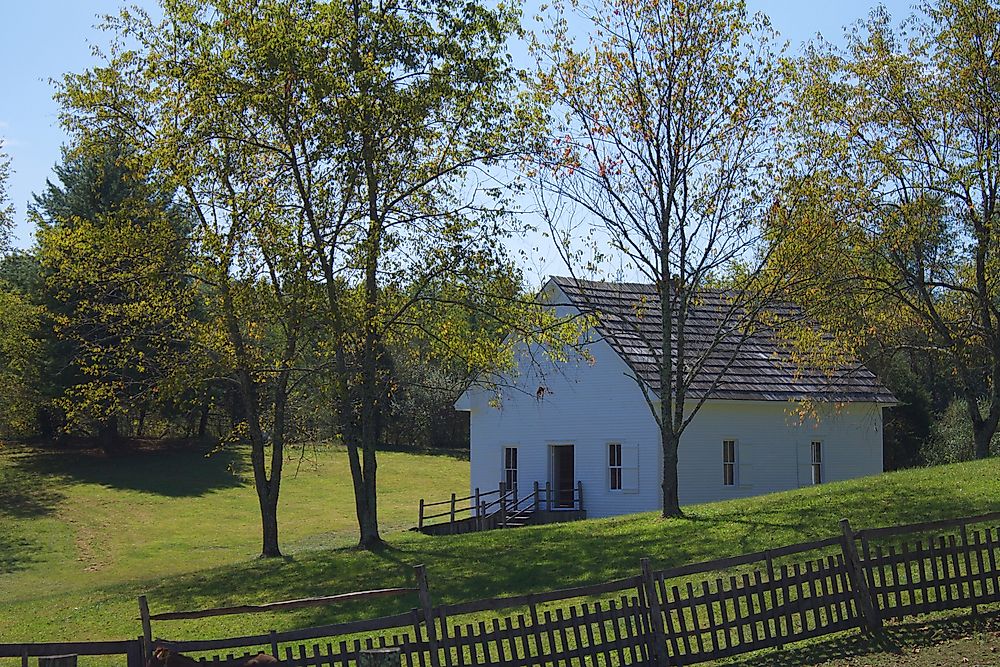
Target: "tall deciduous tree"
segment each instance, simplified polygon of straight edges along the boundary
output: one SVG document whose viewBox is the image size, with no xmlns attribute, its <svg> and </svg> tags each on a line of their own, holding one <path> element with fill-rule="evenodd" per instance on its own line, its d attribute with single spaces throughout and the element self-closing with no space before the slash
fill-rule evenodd
<svg viewBox="0 0 1000 667">
<path fill-rule="evenodd" d="M 814 304 L 840 331 L 855 330 L 863 322 L 884 340 L 932 354 L 951 368 L 958 381 L 972 428 L 976 456 L 985 457 L 1000 420 L 1000 276 L 997 253 L 1000 194 L 1000 7 L 987 0 L 937 0 L 921 4 L 918 14 L 897 30 L 884 8 L 876 10 L 848 34 L 845 48 L 817 42 L 798 64 L 794 126 L 797 152 L 790 167 L 782 207 L 784 220 L 774 233 L 785 240 L 784 256 L 809 252 L 817 259 L 812 292 L 826 294 Z"/>
<path fill-rule="evenodd" d="M 351 464 L 362 547 L 380 545 L 376 494 L 377 455 L 394 389 L 389 350 L 414 339 L 424 341 L 429 356 L 459 356 L 475 369 L 494 367 L 510 356 L 512 340 L 465 335 L 471 329 L 455 320 L 477 316 L 503 321 L 528 335 L 553 337 L 558 328 L 546 328 L 544 314 L 532 304 L 512 299 L 507 287 L 514 272 L 498 243 L 514 231 L 501 199 L 500 163 L 520 153 L 532 118 L 516 107 L 517 80 L 505 44 L 518 27 L 516 11 L 504 3 L 495 8 L 463 0 L 411 0 L 390 4 L 356 0 L 330 3 L 324 8 L 341 35 L 331 42 L 331 57 L 344 65 L 341 95 L 324 119 L 333 144 L 339 149 L 338 201 L 306 214 L 318 253 L 317 262 L 327 283 L 331 321 L 338 324 L 337 377 L 341 387 L 340 421 Z M 341 296 L 332 291 L 341 275 L 359 287 L 357 308 L 345 318 Z M 328 239 L 351 239 L 341 274 Z M 308 155 L 308 143 L 298 142 L 299 155 Z"/>
<path fill-rule="evenodd" d="M 604 2 L 556 2 L 536 49 L 539 59 L 538 95 L 552 110 L 554 139 L 543 153 L 540 171 L 542 209 L 572 272 L 583 271 L 581 237 L 594 238 L 609 251 L 596 248 L 590 266 L 613 262 L 657 285 L 659 302 L 646 304 L 662 318 L 662 329 L 654 340 L 639 329 L 634 333 L 660 363 L 658 393 L 635 376 L 660 429 L 663 455 L 663 516 L 679 516 L 677 473 L 678 448 L 682 434 L 710 392 L 696 398 L 688 394 L 694 378 L 713 372 L 719 381 L 778 285 L 760 271 L 765 259 L 760 225 L 770 205 L 770 173 L 782 83 L 769 22 L 762 16 L 749 16 L 743 2 L 724 0 L 608 0 Z M 719 324 L 708 341 L 688 338 L 689 317 L 699 306 L 704 291 L 725 277 L 730 288 L 714 318 Z M 586 43 L 576 44 L 573 33 L 583 24 L 589 30 Z"/>
</svg>

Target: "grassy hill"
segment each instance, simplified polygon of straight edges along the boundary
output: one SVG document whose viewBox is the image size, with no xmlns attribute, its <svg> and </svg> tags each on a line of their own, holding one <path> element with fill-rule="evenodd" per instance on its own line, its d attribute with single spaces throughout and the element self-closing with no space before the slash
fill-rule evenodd
<svg viewBox="0 0 1000 667">
<path fill-rule="evenodd" d="M 184 453 L 137 456 L 107 465 L 20 450 L 0 457 L 0 641 L 115 638 L 138 635 L 135 596 L 146 592 L 154 612 L 251 601 L 259 602 L 411 583 L 413 564 L 426 563 L 436 601 L 455 601 L 583 584 L 634 574 L 640 558 L 648 555 L 658 567 L 708 559 L 834 535 L 840 517 L 848 517 L 856 527 L 892 524 L 994 511 L 1000 508 L 1000 460 L 900 472 L 749 499 L 689 507 L 683 520 L 663 520 L 652 514 L 450 537 L 430 537 L 398 530 L 412 524 L 417 497 L 440 497 L 467 487 L 468 463 L 445 457 L 386 453 L 381 460 L 383 518 L 391 549 L 375 554 L 355 550 L 348 480 L 343 451 L 324 450 L 287 481 L 281 510 L 286 560 L 253 560 L 257 545 L 253 492 L 242 479 L 240 456 L 220 459 Z M 360 609 L 358 605 L 176 623 L 160 631 L 176 637 L 219 636 L 326 623 L 371 613 L 387 613 L 411 607 L 414 601 L 405 598 Z"/>
</svg>

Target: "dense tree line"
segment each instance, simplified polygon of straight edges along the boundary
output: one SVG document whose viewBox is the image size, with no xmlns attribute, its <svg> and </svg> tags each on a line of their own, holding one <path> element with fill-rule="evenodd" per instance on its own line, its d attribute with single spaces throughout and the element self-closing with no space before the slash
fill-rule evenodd
<svg viewBox="0 0 1000 667">
<path fill-rule="evenodd" d="M 63 446 L 99 446 L 111 452 L 125 450 L 140 440 L 223 438 L 242 417 L 232 394 L 233 371 L 205 336 L 215 325 L 211 290 L 199 281 L 198 252 L 191 219 L 177 198 L 131 168 L 114 146 L 97 146 L 94 152 L 67 149 L 63 163 L 55 167 L 55 178 L 37 195 L 30 216 L 36 226 L 36 244 L 31 250 L 8 252 L 0 265 L 3 330 L 4 414 L 4 437 L 33 438 Z M 408 346 L 397 351 L 407 362 L 395 366 L 401 375 L 393 380 L 399 387 L 391 403 L 387 442 L 399 447 L 462 447 L 464 431 L 460 420 L 450 419 L 452 403 L 470 379 L 471 367 L 435 359 Z M 307 400 L 298 407 L 303 438 L 329 439 L 333 422 L 316 418 L 330 397 Z M 313 397 L 323 395 L 317 382 L 312 382 Z M 477 335 L 497 335 L 486 326 Z"/>
</svg>

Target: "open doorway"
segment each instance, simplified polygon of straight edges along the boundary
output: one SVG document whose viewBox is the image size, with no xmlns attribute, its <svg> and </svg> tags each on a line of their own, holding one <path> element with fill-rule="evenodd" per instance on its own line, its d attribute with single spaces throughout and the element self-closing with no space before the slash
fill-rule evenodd
<svg viewBox="0 0 1000 667">
<path fill-rule="evenodd" d="M 574 495 L 576 482 L 575 477 L 575 454 L 573 445 L 550 445 L 550 482 L 554 491 L 555 500 L 554 507 L 561 509 L 570 509 L 574 507 Z"/>
</svg>

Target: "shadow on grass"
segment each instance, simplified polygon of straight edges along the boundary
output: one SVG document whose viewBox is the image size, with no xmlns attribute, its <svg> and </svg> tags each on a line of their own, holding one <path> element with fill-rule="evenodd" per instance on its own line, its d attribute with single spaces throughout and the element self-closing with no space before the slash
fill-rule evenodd
<svg viewBox="0 0 1000 667">
<path fill-rule="evenodd" d="M 27 569 L 40 560 L 39 555 L 43 546 L 23 536 L 4 535 L 0 540 L 0 575 L 12 574 Z"/>
<path fill-rule="evenodd" d="M 58 504 L 64 499 L 64 495 L 53 487 L 50 481 L 23 471 L 19 462 L 25 457 L 18 457 L 10 467 L 0 467 L 0 518 L 28 519 L 46 516 L 54 512 Z"/>
<path fill-rule="evenodd" d="M 744 659 L 736 659 L 724 664 L 745 667 L 792 667 L 802 665 L 817 665 L 836 660 L 858 658 L 879 653 L 885 653 L 901 655 L 904 651 L 928 647 L 947 641 L 967 637 L 975 633 L 987 631 L 996 633 L 1000 628 L 1000 611 L 977 617 L 964 616 L 939 619 L 927 622 L 918 622 L 889 626 L 880 635 L 866 635 L 856 631 L 845 633 L 831 639 L 816 641 L 796 648 L 763 652 Z"/>
<path fill-rule="evenodd" d="M 55 477 L 71 481 L 101 485 L 109 488 L 135 490 L 170 497 L 190 497 L 203 495 L 211 491 L 244 486 L 243 472 L 246 467 L 243 453 L 236 448 L 213 451 L 209 445 L 197 444 L 187 448 L 164 451 L 140 451 L 128 452 L 109 458 L 89 452 L 60 452 L 39 450 L 15 460 L 11 469 L 29 478 Z"/>
<path fill-rule="evenodd" d="M 211 606 L 253 600 L 261 602 L 414 584 L 413 565 L 426 564 L 434 604 L 438 604 L 545 591 L 606 581 L 638 574 L 640 558 L 649 557 L 656 569 L 720 558 L 838 535 L 838 519 L 848 517 L 856 528 L 912 523 L 933 518 L 960 517 L 996 510 L 995 480 L 998 465 L 991 464 L 983 471 L 990 481 L 969 486 L 960 467 L 948 471 L 958 482 L 930 471 L 811 488 L 791 493 L 692 507 L 684 519 L 661 519 L 652 514 L 453 536 L 431 537 L 413 533 L 399 533 L 387 536 L 393 548 L 374 554 L 350 548 L 301 552 L 289 561 L 255 561 L 180 577 L 157 585 L 150 593 L 152 602 L 161 610 Z M 277 621 L 284 627 L 305 627 L 407 611 L 417 605 L 414 595 L 366 603 L 353 603 L 302 611 Z"/>
</svg>

